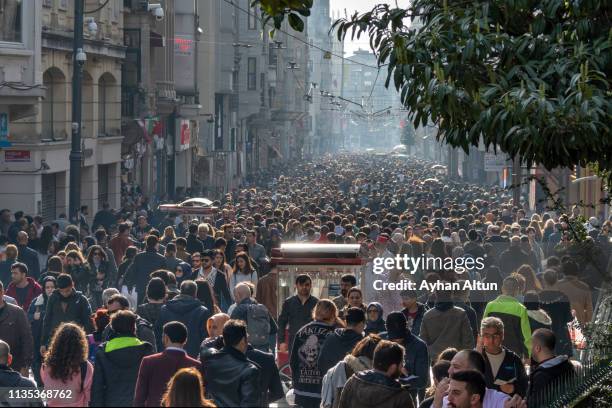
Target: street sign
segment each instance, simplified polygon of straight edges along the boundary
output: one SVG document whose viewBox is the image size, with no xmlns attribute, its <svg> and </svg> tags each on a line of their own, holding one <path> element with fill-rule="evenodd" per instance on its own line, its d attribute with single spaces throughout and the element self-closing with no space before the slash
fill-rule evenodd
<svg viewBox="0 0 612 408">
<path fill-rule="evenodd" d="M 5 147 L 9 147 L 12 145 L 8 140 L 9 128 L 8 117 L 8 113 L 4 112 L 0 112 L 0 148 Z"/>
<path fill-rule="evenodd" d="M 484 156 L 484 171 L 502 171 L 510 165 L 505 154 L 497 154 L 486 152 Z"/>
<path fill-rule="evenodd" d="M 5 151 L 5 163 L 14 162 L 30 162 L 31 158 L 30 151 L 26 150 L 9 150 Z"/>
</svg>

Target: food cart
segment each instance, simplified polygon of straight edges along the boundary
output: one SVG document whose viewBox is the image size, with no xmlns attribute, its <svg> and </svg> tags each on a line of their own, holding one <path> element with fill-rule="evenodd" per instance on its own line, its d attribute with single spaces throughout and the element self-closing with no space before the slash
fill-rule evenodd
<svg viewBox="0 0 612 408">
<path fill-rule="evenodd" d="M 195 217 L 204 222 L 207 221 L 213 223 L 217 220 L 219 209 L 213 205 L 212 201 L 205 198 L 192 198 L 176 204 L 160 204 L 158 208 L 159 212 L 174 213 L 180 215 L 186 214 Z"/>
<path fill-rule="evenodd" d="M 310 276 L 312 280 L 312 295 L 320 299 L 325 298 L 332 298 L 340 294 L 340 280 L 343 274 L 351 274 L 355 276 L 357 281 L 357 286 L 363 290 L 364 281 L 363 277 L 366 260 L 360 257 L 360 244 L 323 244 L 301 243 L 289 243 L 272 250 L 271 265 L 277 268 L 278 274 L 278 290 L 277 294 L 278 310 L 282 310 L 282 305 L 285 299 L 295 294 L 295 278 L 302 273 Z M 281 378 L 286 385 L 290 384 L 291 376 L 289 366 L 289 353 L 277 352 L 277 363 L 281 374 Z"/>
</svg>

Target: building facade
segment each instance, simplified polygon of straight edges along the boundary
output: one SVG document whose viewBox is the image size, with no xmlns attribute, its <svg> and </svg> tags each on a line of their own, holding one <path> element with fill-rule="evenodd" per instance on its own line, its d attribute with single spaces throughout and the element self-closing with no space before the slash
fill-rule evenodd
<svg viewBox="0 0 612 408">
<path fill-rule="evenodd" d="M 25 1 L 21 2 L 8 2 L 21 4 L 20 16 L 24 55 L 28 54 L 32 65 L 22 70 L 22 83 L 35 85 L 41 91 L 31 105 L 32 109 L 21 109 L 22 115 L 9 112 L 9 142 L 13 145 L 5 151 L 1 162 L 0 181 L 3 186 L 3 201 L 7 208 L 20 209 L 28 213 L 41 215 L 49 221 L 61 213 L 67 213 L 69 186 L 69 164 L 72 94 L 74 1 L 66 0 Z M 95 21 L 97 28 L 85 23 L 84 34 L 84 49 L 87 59 L 83 67 L 82 98 L 82 131 L 81 204 L 88 206 L 91 215 L 106 201 L 113 207 L 119 207 L 121 190 L 120 175 L 122 134 L 121 129 L 121 66 L 126 54 L 123 44 L 123 3 L 115 0 L 107 3 L 105 7 L 86 15 Z"/>
</svg>

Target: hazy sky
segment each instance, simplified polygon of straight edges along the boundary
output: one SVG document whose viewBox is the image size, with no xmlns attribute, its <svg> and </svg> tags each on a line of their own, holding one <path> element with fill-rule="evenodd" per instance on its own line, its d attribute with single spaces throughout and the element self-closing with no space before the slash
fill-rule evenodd
<svg viewBox="0 0 612 408">
<path fill-rule="evenodd" d="M 333 14 L 339 11 L 343 17 L 345 8 L 349 16 L 353 14 L 355 10 L 362 12 L 370 11 L 374 5 L 381 3 L 389 3 L 394 4 L 396 0 L 330 0 L 330 8 Z M 356 50 L 360 48 L 369 50 L 369 37 L 362 37 L 358 40 L 352 42 L 348 39 L 345 43 L 346 56 L 351 55 Z M 398 0 L 397 3 L 402 7 L 407 7 L 410 1 L 406 0 Z"/>
</svg>

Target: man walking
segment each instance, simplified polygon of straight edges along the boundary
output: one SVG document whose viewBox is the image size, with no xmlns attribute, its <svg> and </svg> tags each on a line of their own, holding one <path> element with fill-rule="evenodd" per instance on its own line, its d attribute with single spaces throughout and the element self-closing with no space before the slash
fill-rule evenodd
<svg viewBox="0 0 612 408">
<path fill-rule="evenodd" d="M 283 304 L 281 310 L 278 323 L 279 328 L 278 335 L 279 350 L 282 352 L 287 352 L 297 332 L 304 326 L 312 321 L 312 312 L 318 301 L 317 297 L 311 296 L 312 284 L 311 278 L 305 274 L 297 275 L 295 282 L 297 294 L 286 299 Z M 285 336 L 285 330 L 288 325 L 289 336 L 287 340 Z"/>
<path fill-rule="evenodd" d="M 32 301 L 42 293 L 42 288 L 34 279 L 28 276 L 28 267 L 24 263 L 18 262 L 11 265 L 11 277 L 12 281 L 9 285 L 6 291 L 6 294 L 16 299 L 17 303 L 23 310 L 27 312 Z"/>
<path fill-rule="evenodd" d="M 167 384 L 171 377 L 180 369 L 191 367 L 201 368 L 200 362 L 188 356 L 184 350 L 187 340 L 188 334 L 187 327 L 182 323 L 174 321 L 164 324 L 163 331 L 162 340 L 164 351 L 150 356 L 144 357 L 141 363 L 137 379 L 134 400 L 134 406 L 159 407 Z"/>
<path fill-rule="evenodd" d="M 375 347 L 373 362 L 373 369 L 354 374 L 347 382 L 341 393 L 339 405 L 340 408 L 374 408 L 378 407 L 401 408 L 414 408 L 414 403 L 407 386 L 402 386 L 398 380 L 400 376 L 404 358 L 404 347 L 392 342 L 383 340 Z"/>
<path fill-rule="evenodd" d="M 4 288 L 0 280 L 0 339 L 9 346 L 9 351 L 5 351 L 6 356 L 12 349 L 13 356 L 11 357 L 12 363 L 4 362 L 6 366 L 10 365 L 16 371 L 20 372 L 23 376 L 27 377 L 29 368 L 32 362 L 33 356 L 33 342 L 30 325 L 28 322 L 26 314 L 19 306 L 8 304 L 4 299 Z"/>
<path fill-rule="evenodd" d="M 249 344 L 262 351 L 267 352 L 270 350 L 270 337 L 276 335 L 278 328 L 276 323 L 264 305 L 258 303 L 255 299 L 251 297 L 251 291 L 248 285 L 244 282 L 238 284 L 234 291 L 235 301 L 237 305 L 232 312 L 230 318 L 244 321 L 247 325 L 247 329 Z"/>
<path fill-rule="evenodd" d="M 260 393 L 259 386 L 259 369 L 247 359 L 246 352 L 248 348 L 246 325 L 242 321 L 228 320 L 223 329 L 223 338 L 224 346 L 220 351 L 213 348 L 202 347 L 201 357 L 203 376 L 206 380 L 206 394 L 220 407 L 249 407 L 258 405 Z"/>
<path fill-rule="evenodd" d="M 161 312 L 156 324 L 155 329 L 158 350 L 163 350 L 162 333 L 162 329 L 167 322 L 177 321 L 183 323 L 186 327 L 188 331 L 188 335 L 185 349 L 190 357 L 195 358 L 199 355 L 200 347 L 201 343 L 207 336 L 206 322 L 212 314 L 206 307 L 204 307 L 196 297 L 197 291 L 197 286 L 194 281 L 188 280 L 182 283 L 180 287 L 180 295 L 169 301 L 161 308 Z"/>
<path fill-rule="evenodd" d="M 499 390 L 511 396 L 515 394 L 525 397 L 527 392 L 528 378 L 521 358 L 514 352 L 502 346 L 504 337 L 504 325 L 502 321 L 495 317 L 488 317 L 482 320 L 480 335 L 481 340 L 477 346 L 478 351 L 483 355 L 486 367 L 484 372 L 486 383 L 488 388 Z"/>
<path fill-rule="evenodd" d="M 166 262 L 164 257 L 158 253 L 157 249 L 159 241 L 158 237 L 154 235 L 149 235 L 146 239 L 146 246 L 145 251 L 136 255 L 127 272 L 129 279 L 126 276 L 126 281 L 135 282 L 136 289 L 138 294 L 138 304 L 142 304 L 145 296 L 146 287 L 150 279 L 150 274 L 159 269 L 166 269 Z"/>
<path fill-rule="evenodd" d="M 66 274 L 60 274 L 57 279 L 57 289 L 53 292 L 49 298 L 43 323 L 41 343 L 41 355 L 45 354 L 46 348 L 55 329 L 63 323 L 72 322 L 79 325 L 88 333 L 93 332 L 93 325 L 91 319 L 91 308 L 87 299 L 81 292 L 77 292 L 74 288 L 74 284 L 70 275 Z"/>
</svg>

